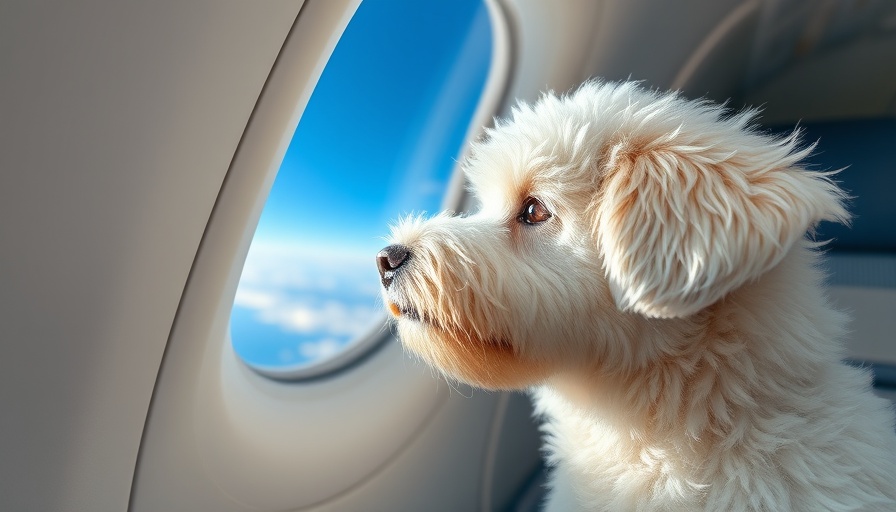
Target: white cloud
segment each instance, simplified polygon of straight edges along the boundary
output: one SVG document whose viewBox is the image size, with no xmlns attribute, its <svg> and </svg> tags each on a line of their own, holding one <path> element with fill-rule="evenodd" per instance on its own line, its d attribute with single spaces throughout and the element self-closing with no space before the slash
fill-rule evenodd
<svg viewBox="0 0 896 512">
<path fill-rule="evenodd" d="M 299 334 L 311 334 L 318 333 L 330 336 L 340 336 L 355 337 L 364 333 L 371 325 L 374 320 L 381 316 L 380 310 L 372 303 L 368 306 L 350 305 L 333 300 L 319 303 L 306 300 L 298 301 L 291 300 L 284 296 L 281 300 L 264 308 L 250 308 L 256 310 L 256 319 L 262 323 L 279 326 L 283 330 Z"/>
<path fill-rule="evenodd" d="M 279 304 L 275 307 L 271 307 L 260 310 L 257 317 L 262 323 L 278 325 L 284 330 L 293 332 L 304 333 L 313 332 L 317 324 L 313 310 L 301 305 Z"/>
<path fill-rule="evenodd" d="M 270 293 L 239 287 L 234 300 L 235 304 L 249 309 L 258 310 L 263 310 L 273 307 L 277 304 L 278 300 L 276 296 Z"/>
<path fill-rule="evenodd" d="M 276 290 L 337 291 L 343 294 L 348 293 L 373 296 L 378 295 L 379 283 L 374 261 L 375 251 L 356 249 L 339 250 L 323 247 L 308 247 L 269 244 L 253 244 L 248 255 L 241 277 L 240 288 L 262 289 L 268 292 Z"/>
<path fill-rule="evenodd" d="M 298 347 L 299 354 L 304 357 L 311 360 L 322 360 L 331 357 L 340 351 L 343 345 L 336 339 L 326 338 L 315 342 L 303 342 Z"/>
<path fill-rule="evenodd" d="M 301 340 L 297 345 L 278 351 L 277 358 L 285 365 L 300 359 L 321 360 L 339 351 L 354 339 L 364 334 L 384 317 L 379 302 L 379 284 L 373 257 L 362 257 L 352 253 L 337 253 L 333 251 L 310 251 L 304 248 L 268 245 L 253 249 L 250 253 L 235 298 L 234 305 L 251 311 L 251 321 L 261 324 L 275 326 L 286 332 L 298 335 Z"/>
</svg>

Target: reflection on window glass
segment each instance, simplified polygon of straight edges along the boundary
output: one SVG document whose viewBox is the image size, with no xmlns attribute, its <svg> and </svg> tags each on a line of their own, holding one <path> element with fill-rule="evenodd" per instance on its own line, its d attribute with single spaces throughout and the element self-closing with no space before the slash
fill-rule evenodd
<svg viewBox="0 0 896 512">
<path fill-rule="evenodd" d="M 283 161 L 258 226 L 242 274 L 231 316 L 231 334 L 234 350 L 248 365 L 271 375 L 301 375 L 303 370 L 316 367 L 366 339 L 373 340 L 383 320 L 374 255 L 383 245 L 388 223 L 401 213 L 438 210 L 487 76 L 491 53 L 491 30 L 486 6 L 479 0 L 453 0 L 449 2 L 420 2 L 416 0 L 363 0 L 335 49 L 308 104 Z"/>
</svg>

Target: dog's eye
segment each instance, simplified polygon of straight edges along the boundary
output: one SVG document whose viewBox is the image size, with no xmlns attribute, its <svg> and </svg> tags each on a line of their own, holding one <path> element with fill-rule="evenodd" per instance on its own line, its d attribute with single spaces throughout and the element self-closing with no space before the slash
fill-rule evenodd
<svg viewBox="0 0 896 512">
<path fill-rule="evenodd" d="M 518 216 L 517 220 L 531 225 L 541 223 L 546 221 L 552 217 L 552 215 L 542 203 L 537 199 L 533 197 L 528 197 L 524 202 L 521 212 Z"/>
</svg>

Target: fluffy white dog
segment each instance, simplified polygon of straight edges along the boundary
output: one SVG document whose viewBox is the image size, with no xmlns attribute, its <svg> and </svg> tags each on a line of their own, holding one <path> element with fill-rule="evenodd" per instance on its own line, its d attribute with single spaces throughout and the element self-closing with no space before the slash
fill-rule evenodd
<svg viewBox="0 0 896 512">
<path fill-rule="evenodd" d="M 842 191 L 825 175 L 799 166 L 812 149 L 799 146 L 798 135 L 778 139 L 753 128 L 754 111 L 733 115 L 717 105 L 644 90 L 637 85 L 590 82 L 565 98 L 547 94 L 533 106 L 521 105 L 477 144 L 464 167 L 482 208 L 471 216 L 402 219 L 393 229 L 392 244 L 378 254 L 384 297 L 405 346 L 449 377 L 489 389 L 532 389 L 538 411 L 542 414 L 549 461 L 553 466 L 548 510 L 663 511 L 813 511 L 896 510 L 896 438 L 893 413 L 887 401 L 871 394 L 869 373 L 840 363 L 846 319 L 825 300 L 815 244 L 804 236 L 821 220 L 847 220 Z"/>
</svg>

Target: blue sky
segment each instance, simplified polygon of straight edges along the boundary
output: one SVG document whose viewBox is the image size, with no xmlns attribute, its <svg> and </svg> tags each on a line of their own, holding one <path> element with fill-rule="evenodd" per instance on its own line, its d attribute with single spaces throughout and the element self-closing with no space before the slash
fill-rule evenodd
<svg viewBox="0 0 896 512">
<path fill-rule="evenodd" d="M 383 319 L 374 257 L 388 231 L 388 224 L 402 213 L 439 210 L 446 185 L 453 171 L 488 72 L 491 52 L 491 30 L 486 9 L 480 0 L 453 0 L 449 2 L 420 2 L 416 0 L 365 0 L 360 6 L 333 53 L 296 130 L 264 210 L 240 282 L 231 319 L 231 334 L 235 351 L 247 362 L 255 366 L 294 368 L 326 357 L 377 326 Z"/>
<path fill-rule="evenodd" d="M 378 237 L 387 234 L 386 224 L 402 210 L 437 209 L 483 84 L 490 57 L 490 31 L 486 9 L 479 1 L 421 2 L 414 0 L 367 0 L 362 3 L 335 50 L 304 113 L 281 168 L 255 237 L 264 240 L 295 240 L 363 248 L 379 245 Z M 448 103 L 439 116 L 432 116 L 434 107 Z M 416 190 L 406 190 L 406 183 L 416 184 Z"/>
</svg>

